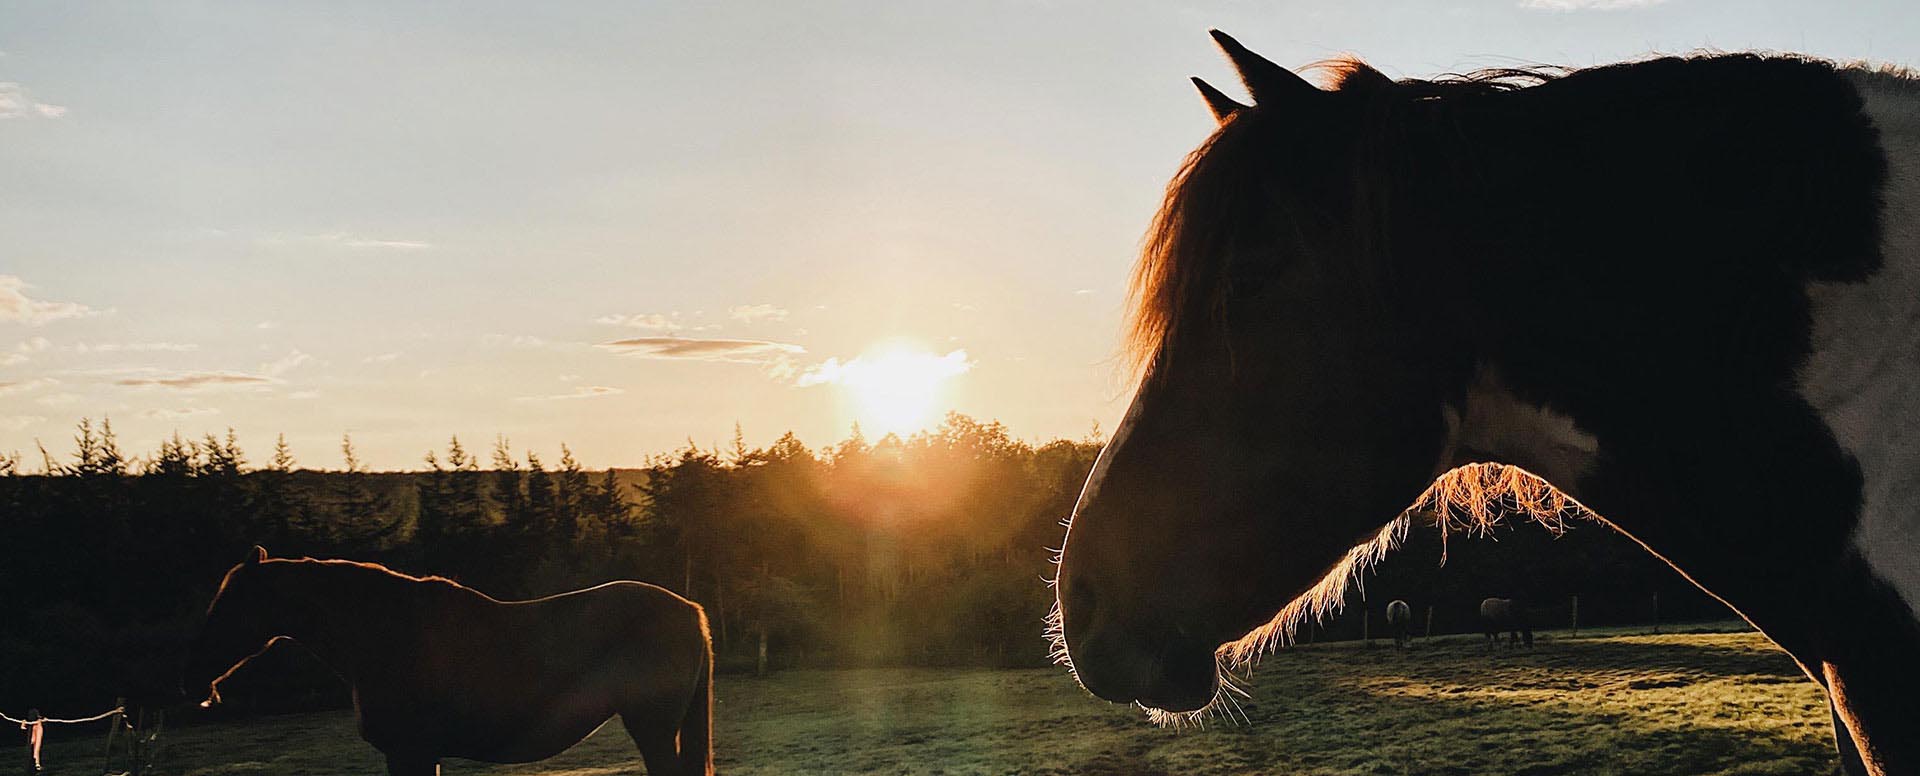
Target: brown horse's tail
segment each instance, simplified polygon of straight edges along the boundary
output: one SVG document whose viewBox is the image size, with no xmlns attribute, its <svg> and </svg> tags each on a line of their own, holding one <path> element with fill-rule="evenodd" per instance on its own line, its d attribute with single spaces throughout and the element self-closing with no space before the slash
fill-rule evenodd
<svg viewBox="0 0 1920 776">
<path fill-rule="evenodd" d="M 689 776 L 710 776 L 714 773 L 712 738 L 711 734 L 713 699 L 712 679 L 714 658 L 708 622 L 703 610 L 697 609 L 701 656 L 692 697 L 679 727 L 679 744 L 681 772 Z"/>
</svg>

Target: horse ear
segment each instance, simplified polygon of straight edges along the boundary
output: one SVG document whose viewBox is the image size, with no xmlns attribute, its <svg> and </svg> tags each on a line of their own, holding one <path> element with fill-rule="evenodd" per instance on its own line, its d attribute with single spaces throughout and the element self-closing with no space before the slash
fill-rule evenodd
<svg viewBox="0 0 1920 776">
<path fill-rule="evenodd" d="M 1321 91 L 1296 74 L 1251 51 L 1227 34 L 1215 29 L 1208 32 L 1236 68 L 1242 81 L 1253 97 L 1256 104 L 1265 105 L 1285 103 L 1300 99 L 1310 94 L 1317 94 Z"/>
<path fill-rule="evenodd" d="M 247 555 L 246 562 L 247 565 L 256 565 L 267 560 L 269 556 L 267 551 L 261 545 L 255 545 Z"/>
<path fill-rule="evenodd" d="M 1223 123 L 1236 112 L 1249 106 L 1242 105 L 1214 87 L 1198 77 L 1192 77 L 1191 80 L 1200 93 L 1218 122 Z"/>
</svg>

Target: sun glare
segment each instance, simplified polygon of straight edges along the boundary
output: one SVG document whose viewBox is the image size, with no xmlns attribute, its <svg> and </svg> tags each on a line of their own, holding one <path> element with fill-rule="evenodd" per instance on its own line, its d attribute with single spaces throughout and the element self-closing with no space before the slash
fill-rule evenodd
<svg viewBox="0 0 1920 776">
<path fill-rule="evenodd" d="M 949 380 L 970 370 L 972 365 L 963 349 L 940 355 L 912 342 L 894 341 L 878 345 L 845 363 L 833 358 L 809 371 L 800 380 L 802 385 L 831 383 L 840 387 L 854 418 L 871 437 L 891 433 L 905 435 L 929 426 L 946 395 L 944 387 Z"/>
</svg>

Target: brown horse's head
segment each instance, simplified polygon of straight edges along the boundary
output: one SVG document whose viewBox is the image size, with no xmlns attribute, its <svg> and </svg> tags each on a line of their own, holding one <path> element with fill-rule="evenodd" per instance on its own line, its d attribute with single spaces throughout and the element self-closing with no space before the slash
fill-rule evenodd
<svg viewBox="0 0 1920 776">
<path fill-rule="evenodd" d="M 1373 541 L 1431 481 L 1445 434 L 1441 377 L 1430 360 L 1417 293 L 1393 291 L 1365 236 L 1370 194 L 1352 173 L 1364 150 L 1353 136 L 1384 76 L 1355 64 L 1336 91 L 1324 91 L 1218 35 L 1259 104 L 1241 107 L 1206 86 L 1202 90 L 1221 118 L 1220 130 L 1192 155 L 1171 188 L 1135 276 L 1135 347 L 1146 369 L 1130 409 L 1093 469 L 1073 515 L 1057 575 L 1059 628 L 1066 656 L 1084 687 L 1102 698 L 1174 712 L 1206 708 L 1220 689 L 1216 655 L 1306 595 L 1357 546 Z"/>
<path fill-rule="evenodd" d="M 190 697 L 197 695 L 205 699 L 201 706 L 208 707 L 220 701 L 216 684 L 249 659 L 263 652 L 271 642 L 282 635 L 272 588 L 271 571 L 266 569 L 267 551 L 256 545 L 248 552 L 245 560 L 228 571 L 208 610 L 206 620 L 190 652 L 183 675 L 182 691 Z"/>
</svg>

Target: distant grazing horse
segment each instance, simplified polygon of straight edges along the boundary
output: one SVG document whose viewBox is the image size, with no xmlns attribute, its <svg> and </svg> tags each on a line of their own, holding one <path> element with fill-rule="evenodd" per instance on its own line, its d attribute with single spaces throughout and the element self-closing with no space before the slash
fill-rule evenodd
<svg viewBox="0 0 1920 776">
<path fill-rule="evenodd" d="M 1534 640 L 1529 618 L 1524 608 L 1511 599 L 1497 598 L 1486 598 L 1479 605 L 1479 614 L 1490 651 L 1498 646 L 1500 633 L 1506 633 L 1508 637 L 1506 643 L 1508 649 L 1517 646 L 1524 640 L 1524 646 L 1532 648 Z"/>
<path fill-rule="evenodd" d="M 1143 371 L 1133 403 L 1092 470 L 1074 513 L 1057 574 L 1059 654 L 1095 696 L 1157 708 L 1160 719 L 1208 707 L 1220 690 L 1219 671 L 1287 642 L 1301 622 L 1338 604 L 1349 581 L 1415 524 L 1478 528 L 1515 509 L 1546 521 L 1598 515 L 1739 611 L 1828 689 L 1849 766 L 1877 773 L 1920 773 L 1920 630 L 1914 605 L 1920 602 L 1920 78 L 1790 56 L 1721 55 L 1665 58 L 1579 70 L 1500 70 L 1432 80 L 1392 80 L 1358 61 L 1335 66 L 1324 89 L 1216 34 L 1254 100 L 1245 106 L 1200 83 L 1220 124 L 1173 180 L 1134 274 L 1131 349 Z"/>
<path fill-rule="evenodd" d="M 226 574 L 185 670 L 186 689 L 207 694 L 206 706 L 219 701 L 218 683 L 280 638 L 295 640 L 313 651 L 351 683 L 362 737 L 385 755 L 391 776 L 437 775 L 439 759 L 453 757 L 497 763 L 531 762 L 553 756 L 583 739 L 616 713 L 639 748 L 650 776 L 686 776 L 712 773 L 710 734 L 712 657 L 706 619 L 701 607 L 658 587 L 627 580 L 531 601 L 501 602 L 445 579 L 411 577 L 371 564 L 337 560 L 271 559 L 258 547 Z"/>
<path fill-rule="evenodd" d="M 1411 608 L 1404 600 L 1393 600 L 1386 607 L 1386 621 L 1393 636 L 1395 648 L 1404 648 L 1409 645 L 1410 639 Z"/>
</svg>

